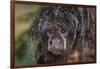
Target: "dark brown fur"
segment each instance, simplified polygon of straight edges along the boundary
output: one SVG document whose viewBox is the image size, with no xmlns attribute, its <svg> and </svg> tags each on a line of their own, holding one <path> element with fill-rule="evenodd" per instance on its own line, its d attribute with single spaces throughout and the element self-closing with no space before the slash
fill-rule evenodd
<svg viewBox="0 0 100 69">
<path fill-rule="evenodd" d="M 80 63 L 87 62 L 94 62 L 95 60 L 95 54 L 94 37 L 94 32 L 95 34 L 94 27 L 95 20 L 94 17 L 95 17 L 94 14 L 95 9 L 93 8 L 80 8 L 76 7 L 78 8 L 68 7 L 69 8 L 64 7 L 60 7 L 56 6 L 58 7 L 48 7 L 42 8 L 41 12 L 39 17 L 37 17 L 35 23 L 33 23 L 33 24 L 31 32 L 32 36 L 39 37 L 43 38 L 42 39 L 38 46 L 38 49 L 36 54 L 37 62 L 37 63 L 42 64 L 47 63 L 45 64 L 54 63 L 77 63 L 82 62 Z M 58 25 L 58 24 L 66 30 L 68 34 L 66 34 L 66 37 L 64 37 L 66 40 L 66 49 L 65 53 L 61 54 L 63 55 L 57 56 L 55 55 L 49 52 L 48 53 L 47 47 L 48 49 L 48 39 L 49 39 L 46 33 L 49 27 L 53 26 Z"/>
</svg>

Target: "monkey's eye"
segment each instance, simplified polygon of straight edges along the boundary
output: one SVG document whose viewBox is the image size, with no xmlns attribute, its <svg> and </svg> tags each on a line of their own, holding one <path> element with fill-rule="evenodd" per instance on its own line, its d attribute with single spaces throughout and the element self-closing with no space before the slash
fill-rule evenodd
<svg viewBox="0 0 100 69">
<path fill-rule="evenodd" d="M 65 29 L 61 29 L 60 33 L 61 31 L 61 33 L 65 33 Z"/>
<path fill-rule="evenodd" d="M 49 32 L 48 30 L 49 34 L 53 34 L 54 32 L 54 30 L 49 30 Z"/>
</svg>

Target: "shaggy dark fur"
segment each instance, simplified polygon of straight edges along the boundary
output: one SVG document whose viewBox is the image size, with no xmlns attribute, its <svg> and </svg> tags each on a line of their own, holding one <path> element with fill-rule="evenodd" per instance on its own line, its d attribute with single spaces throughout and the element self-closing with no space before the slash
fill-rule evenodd
<svg viewBox="0 0 100 69">
<path fill-rule="evenodd" d="M 80 63 L 87 62 L 94 62 L 95 60 L 95 54 L 94 37 L 94 32 L 95 34 L 94 28 L 95 18 L 94 20 L 95 15 L 94 14 L 95 8 L 91 8 L 77 7 L 78 8 L 74 7 L 75 8 L 71 7 L 65 8 L 67 7 L 61 7 L 57 6 L 55 7 L 46 7 L 42 8 L 40 15 L 37 17 L 33 24 L 31 31 L 31 35 L 36 37 L 40 37 L 42 38 L 40 43 L 39 43 L 37 52 L 36 53 L 37 62 L 38 64 L 42 64 L 47 63 L 45 64 L 54 63 L 75 63 L 82 62 Z M 60 27 L 64 29 L 66 32 L 64 37 L 66 40 L 66 45 L 65 49 L 66 48 L 63 53 L 59 55 L 53 54 L 51 54 L 53 53 L 48 51 L 48 42 L 49 38 L 46 33 L 50 27 L 56 28 L 56 27 L 60 28 Z"/>
</svg>

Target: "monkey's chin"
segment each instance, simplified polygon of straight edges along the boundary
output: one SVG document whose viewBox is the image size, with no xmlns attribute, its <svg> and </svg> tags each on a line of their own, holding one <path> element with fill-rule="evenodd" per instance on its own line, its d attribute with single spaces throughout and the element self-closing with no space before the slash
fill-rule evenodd
<svg viewBox="0 0 100 69">
<path fill-rule="evenodd" d="M 64 51 L 62 50 L 49 50 L 50 53 L 55 56 L 59 56 L 64 55 Z"/>
</svg>

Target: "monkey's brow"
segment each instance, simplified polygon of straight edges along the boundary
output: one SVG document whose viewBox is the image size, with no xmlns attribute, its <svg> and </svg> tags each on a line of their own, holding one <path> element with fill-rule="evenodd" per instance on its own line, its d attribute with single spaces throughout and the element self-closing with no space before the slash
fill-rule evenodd
<svg viewBox="0 0 100 69">
<path fill-rule="evenodd" d="M 59 30 L 61 28 L 59 27 L 52 27 L 48 28 L 48 30 Z"/>
</svg>

